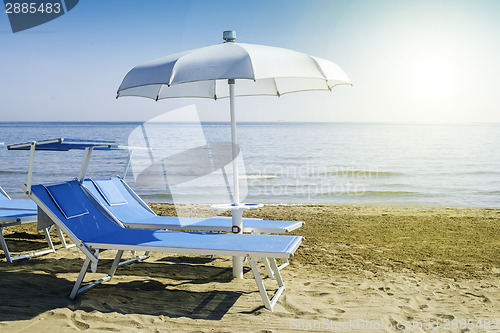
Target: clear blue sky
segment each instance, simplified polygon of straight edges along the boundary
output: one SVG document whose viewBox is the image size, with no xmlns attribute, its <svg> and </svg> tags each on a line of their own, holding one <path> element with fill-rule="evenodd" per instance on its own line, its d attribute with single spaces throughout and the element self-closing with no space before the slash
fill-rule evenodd
<svg viewBox="0 0 500 333">
<path fill-rule="evenodd" d="M 333 93 L 311 92 L 286 95 L 280 98 L 268 97 L 242 98 L 237 100 L 238 121 L 276 121 L 447 122 L 500 122 L 500 98 L 498 79 L 500 75 L 500 1 L 420 0 L 408 1 L 370 0 L 348 1 L 271 1 L 106 0 L 102 1 L 82 0 L 73 10 L 59 18 L 24 32 L 12 33 L 3 6 L 0 15 L 0 121 L 110 121 L 114 120 L 143 121 L 169 110 L 195 103 L 204 120 L 229 120 L 227 101 L 195 100 L 164 100 L 157 102 L 146 99 L 130 97 L 115 99 L 116 90 L 125 74 L 134 66 L 167 54 L 222 42 L 222 30 L 236 30 L 239 42 L 269 45 L 293 49 L 334 61 L 346 71 L 355 85 L 337 87 Z"/>
</svg>

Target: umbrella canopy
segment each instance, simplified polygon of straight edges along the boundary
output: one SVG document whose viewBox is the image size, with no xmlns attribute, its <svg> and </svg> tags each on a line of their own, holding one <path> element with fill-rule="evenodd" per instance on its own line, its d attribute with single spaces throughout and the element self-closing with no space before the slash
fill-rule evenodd
<svg viewBox="0 0 500 333">
<path fill-rule="evenodd" d="M 123 96 L 137 96 L 150 98 L 156 100 L 170 98 L 191 97 L 216 99 L 230 97 L 232 139 L 233 147 L 236 147 L 236 130 L 233 98 L 237 96 L 256 96 L 263 95 L 280 96 L 287 93 L 316 90 L 330 90 L 337 85 L 352 85 L 346 73 L 337 65 L 330 61 L 287 49 L 235 42 L 236 35 L 234 31 L 224 31 L 225 43 L 169 55 L 135 67 L 126 74 L 118 90 L 117 98 Z M 239 205 L 239 197 L 236 162 L 234 164 L 234 204 Z M 236 159 L 236 150 L 233 148 L 233 159 Z"/>
<path fill-rule="evenodd" d="M 150 98 L 156 100 L 169 98 L 190 97 L 219 99 L 229 97 L 230 104 L 233 170 L 233 203 L 230 207 L 236 232 L 241 231 L 242 223 L 242 210 L 249 208 L 240 202 L 238 178 L 237 157 L 235 108 L 234 97 L 239 96 L 256 96 L 263 95 L 280 96 L 284 94 L 303 91 L 322 90 L 331 91 L 336 85 L 353 85 L 344 71 L 333 62 L 291 50 L 281 48 L 235 42 L 236 35 L 234 31 L 225 31 L 223 35 L 225 43 L 201 48 L 166 56 L 135 67 L 126 74 L 117 92 L 117 97 L 128 96 L 137 96 Z M 242 277 L 242 268 L 241 259 L 234 261 L 233 273 L 234 277 Z"/>
<path fill-rule="evenodd" d="M 333 62 L 294 51 L 276 47 L 230 42 L 221 44 L 205 47 L 160 58 L 134 68 L 126 75 L 118 90 L 117 97 L 126 96 L 140 96 L 157 100 L 166 98 L 187 97 L 210 98 L 216 99 L 229 97 L 228 79 L 235 79 L 234 96 L 252 96 L 265 95 L 278 96 L 288 93 L 312 90 L 331 90 L 334 86 L 345 84 L 351 85 L 349 78 L 342 69 Z"/>
</svg>

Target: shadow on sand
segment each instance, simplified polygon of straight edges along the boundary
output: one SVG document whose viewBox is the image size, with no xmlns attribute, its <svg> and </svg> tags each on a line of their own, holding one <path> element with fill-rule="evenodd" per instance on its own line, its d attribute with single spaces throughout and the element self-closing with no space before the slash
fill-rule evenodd
<svg viewBox="0 0 500 333">
<path fill-rule="evenodd" d="M 45 312 L 62 308 L 89 312 L 96 311 L 107 313 L 162 315 L 173 318 L 184 317 L 195 319 L 220 320 L 245 292 L 227 291 L 224 285 L 231 281 L 231 268 L 200 265 L 207 262 L 208 258 L 174 257 L 165 257 L 153 263 L 143 262 L 120 267 L 112 279 L 80 295 L 73 301 L 68 297 L 83 261 L 75 259 L 39 257 L 32 260 L 22 260 L 11 265 L 4 261 L 0 262 L 0 305 L 1 321 L 28 320 Z M 101 278 L 109 270 L 111 260 L 100 260 L 97 273 L 87 273 L 85 281 Z M 210 291 L 195 291 L 194 285 L 205 284 Z M 60 277 L 69 274 L 68 278 Z"/>
</svg>

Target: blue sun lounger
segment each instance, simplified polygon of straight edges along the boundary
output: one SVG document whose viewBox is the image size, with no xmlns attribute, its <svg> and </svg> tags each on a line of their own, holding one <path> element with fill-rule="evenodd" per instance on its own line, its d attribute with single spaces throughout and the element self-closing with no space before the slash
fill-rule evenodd
<svg viewBox="0 0 500 333">
<path fill-rule="evenodd" d="M 157 216 L 147 205 L 128 185 L 124 180 L 118 177 L 112 177 L 104 179 L 84 179 L 83 185 L 87 191 L 91 193 L 104 207 L 128 228 L 147 229 L 165 229 L 178 230 L 228 232 L 232 232 L 232 223 L 231 218 L 219 217 L 203 218 L 165 216 Z M 297 221 L 284 221 L 253 219 L 243 219 L 243 232 L 252 233 L 277 234 L 290 232 L 302 226 L 305 222 Z"/>
<path fill-rule="evenodd" d="M 189 217 L 165 216 L 157 216 L 147 205 L 128 185 L 124 180 L 119 177 L 111 177 L 104 179 L 85 179 L 83 182 L 84 189 L 96 200 L 107 209 L 108 213 L 121 222 L 126 228 L 141 229 L 200 231 L 223 232 L 232 232 L 232 221 L 230 217 L 197 218 Z M 271 220 L 251 219 L 245 218 L 243 221 L 243 232 L 250 233 L 278 234 L 290 232 L 302 226 L 305 222 L 297 221 L 287 221 Z M 273 274 L 268 262 L 264 260 L 265 266 L 271 276 Z M 279 267 L 280 270 L 288 266 L 289 262 L 286 259 Z M 148 256 L 147 252 L 145 255 L 137 257 L 136 259 L 142 259 Z"/>
<path fill-rule="evenodd" d="M 43 228 L 44 232 L 49 248 L 48 250 L 40 251 L 16 256 L 12 256 L 9 250 L 5 239 L 3 235 L 3 229 L 10 226 L 33 223 L 37 223 L 37 206 L 33 201 L 23 200 L 12 200 L 7 193 L 0 187 L 0 244 L 4 252 L 7 261 L 11 263 L 16 260 L 37 256 L 53 252 L 55 251 L 47 228 Z"/>
<path fill-rule="evenodd" d="M 85 260 L 70 295 L 71 300 L 75 298 L 77 294 L 110 279 L 115 273 L 124 251 L 128 250 L 137 251 L 149 251 L 171 253 L 219 255 L 248 257 L 254 277 L 265 307 L 271 311 L 285 288 L 283 281 L 276 263 L 276 258 L 287 259 L 291 257 L 304 239 L 299 236 L 267 235 L 212 233 L 192 233 L 180 231 L 151 230 L 143 229 L 126 229 L 121 222 L 112 219 L 105 211 L 104 207 L 90 197 L 83 189 L 77 181 L 70 181 L 51 185 L 32 185 L 29 190 L 25 184 L 23 188 L 51 220 L 66 233 L 69 237 L 86 256 Z M 97 263 L 98 259 L 94 254 L 94 250 L 117 250 L 118 252 L 107 276 L 80 288 L 90 263 Z M 273 297 L 269 299 L 257 265 L 258 259 L 265 259 L 270 261 L 275 278 L 279 287 Z"/>
</svg>

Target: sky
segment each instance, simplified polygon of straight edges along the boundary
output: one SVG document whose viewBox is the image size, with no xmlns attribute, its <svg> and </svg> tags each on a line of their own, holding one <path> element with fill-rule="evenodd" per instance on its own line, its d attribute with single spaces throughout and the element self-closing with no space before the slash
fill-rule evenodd
<svg viewBox="0 0 500 333">
<path fill-rule="evenodd" d="M 145 121 L 168 111 L 195 104 L 202 121 L 229 121 L 229 100 L 177 99 L 155 101 L 136 97 L 115 98 L 117 89 L 126 73 L 135 66 L 165 55 L 214 44 L 221 43 L 223 30 L 236 30 L 238 42 L 268 45 L 291 49 L 334 61 L 350 76 L 354 86 L 338 86 L 331 92 L 306 92 L 274 97 L 240 97 L 236 102 L 237 121 L 323 121 L 346 122 L 475 122 L 500 122 L 500 96 L 498 92 L 500 72 L 500 0 L 419 0 L 287 1 L 153 0 L 82 0 L 68 13 L 52 21 L 25 31 L 12 33 L 4 6 L 0 5 L 0 121 Z"/>
</svg>

